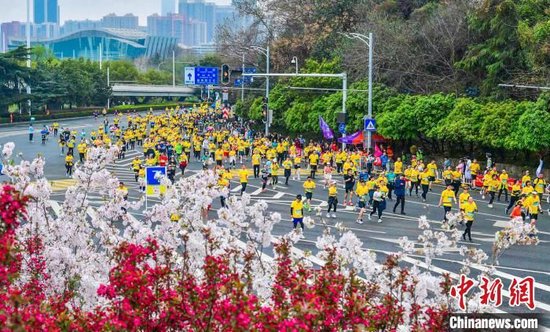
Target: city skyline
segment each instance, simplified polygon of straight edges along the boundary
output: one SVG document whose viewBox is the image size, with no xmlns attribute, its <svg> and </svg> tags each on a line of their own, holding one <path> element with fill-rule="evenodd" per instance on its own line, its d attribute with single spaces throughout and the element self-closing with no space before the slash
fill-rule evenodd
<svg viewBox="0 0 550 332">
<path fill-rule="evenodd" d="M 147 16 L 157 13 L 161 14 L 161 0 L 134 0 L 130 3 L 126 0 L 59 0 L 60 13 L 59 21 L 62 26 L 67 20 L 83 20 L 88 19 L 93 20 L 97 20 L 108 14 L 113 13 L 120 15 L 131 13 L 139 17 L 139 24 L 144 27 L 147 23 Z M 0 13 L 0 22 L 6 22 L 17 21 L 26 22 L 26 0 L 19 0 L 14 3 L 9 0 L 0 0 L 0 3 L 4 9 Z M 213 2 L 219 5 L 227 5 L 232 2 L 229 0 L 211 0 L 207 2 Z M 31 1 L 31 22 L 33 19 L 32 0 Z"/>
</svg>

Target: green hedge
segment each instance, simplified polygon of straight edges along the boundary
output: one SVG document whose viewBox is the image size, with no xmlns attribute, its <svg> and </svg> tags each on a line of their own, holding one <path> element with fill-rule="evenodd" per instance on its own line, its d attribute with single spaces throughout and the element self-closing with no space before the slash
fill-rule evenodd
<svg viewBox="0 0 550 332">
<path fill-rule="evenodd" d="M 81 117 L 92 116 L 95 110 L 101 113 L 103 107 L 95 107 L 88 109 L 78 109 L 66 110 L 52 111 L 49 115 L 42 113 L 33 114 L 35 121 L 60 119 Z M 190 107 L 197 103 L 182 102 L 184 103 L 149 104 L 139 105 L 122 105 L 110 108 L 109 111 L 111 113 L 116 110 L 121 111 L 133 110 L 138 111 L 146 111 L 152 108 L 155 110 L 162 110 L 167 107 L 170 108 L 179 106 Z M 14 120 L 14 122 L 26 122 L 30 121 L 30 117 L 26 114 L 20 114 L 16 113 Z M 10 123 L 9 115 L 8 117 L 2 116 L 4 117 L 0 117 L 0 124 Z"/>
<path fill-rule="evenodd" d="M 41 113 L 31 115 L 35 118 L 35 121 L 48 120 L 62 119 L 69 118 L 92 116 L 94 111 L 99 110 L 97 107 L 93 109 L 76 109 L 68 111 L 63 111 L 53 112 L 49 115 Z M 26 122 L 30 121 L 30 117 L 26 114 L 19 114 L 17 113 L 14 118 L 14 123 L 22 122 Z M 0 117 L 0 124 L 10 123 L 10 117 Z"/>
</svg>

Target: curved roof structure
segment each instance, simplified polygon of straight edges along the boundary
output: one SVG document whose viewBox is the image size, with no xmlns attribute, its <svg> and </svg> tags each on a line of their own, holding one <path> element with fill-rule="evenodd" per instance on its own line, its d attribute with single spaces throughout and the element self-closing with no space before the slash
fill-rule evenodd
<svg viewBox="0 0 550 332">
<path fill-rule="evenodd" d="M 176 38 L 169 37 L 151 36 L 140 30 L 108 28 L 96 29 L 82 30 L 56 38 L 30 42 L 35 45 L 40 44 L 52 50 L 55 55 L 62 58 L 73 57 L 77 58 L 81 57 L 94 60 L 99 59 L 99 55 L 100 49 L 103 53 L 103 59 L 108 60 L 112 60 L 128 58 L 132 59 L 144 56 L 149 57 L 157 56 L 164 59 L 176 46 Z M 10 49 L 25 44 L 25 40 L 15 39 L 9 41 Z"/>
</svg>

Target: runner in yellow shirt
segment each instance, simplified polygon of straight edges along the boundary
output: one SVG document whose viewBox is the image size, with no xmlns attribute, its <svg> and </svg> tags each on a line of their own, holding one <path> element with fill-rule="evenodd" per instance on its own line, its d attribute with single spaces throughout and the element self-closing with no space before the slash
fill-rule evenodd
<svg viewBox="0 0 550 332">
<path fill-rule="evenodd" d="M 443 206 L 444 210 L 444 215 L 443 222 L 446 223 L 448 222 L 447 214 L 451 211 L 453 200 L 456 205 L 457 201 L 453 190 L 453 188 L 450 184 L 442 193 L 439 202 L 438 206 Z"/>
<path fill-rule="evenodd" d="M 252 162 L 254 178 L 258 178 L 259 176 L 260 171 L 261 155 L 257 152 L 259 151 L 255 150 L 252 156 Z"/>
<path fill-rule="evenodd" d="M 365 177 L 360 177 L 356 189 L 356 194 L 358 198 L 358 202 L 359 212 L 358 218 L 355 223 L 362 224 L 363 224 L 363 216 L 366 211 L 366 204 L 368 200 L 369 195 L 369 189 L 368 185 L 365 181 Z"/>
<path fill-rule="evenodd" d="M 290 208 L 290 213 L 293 220 L 294 229 L 296 229 L 298 225 L 299 223 L 300 225 L 303 233 L 304 229 L 303 219 L 304 211 L 304 205 L 302 201 L 302 195 L 298 194 L 295 200 L 291 203 Z"/>
<path fill-rule="evenodd" d="M 311 179 L 315 179 L 315 175 L 317 171 L 319 156 L 316 152 L 312 152 L 309 156 L 310 174 L 310 176 L 313 178 Z"/>
<path fill-rule="evenodd" d="M 287 157 L 285 161 L 283 161 L 282 165 L 284 169 L 285 185 L 288 185 L 288 181 L 291 175 L 292 167 L 293 165 L 291 159 L 290 161 L 290 157 Z"/>
<path fill-rule="evenodd" d="M 239 172 L 239 176 L 241 187 L 241 196 L 245 191 L 247 186 L 249 174 L 247 168 L 246 169 L 246 165 L 243 164 L 240 171 Z"/>
<path fill-rule="evenodd" d="M 311 212 L 311 203 L 313 192 L 316 187 L 316 185 L 314 181 L 313 181 L 311 177 L 308 177 L 304 183 L 303 186 L 305 193 L 306 198 L 305 205 L 309 212 Z"/>
<path fill-rule="evenodd" d="M 328 188 L 328 208 L 326 216 L 327 218 L 332 217 L 332 218 L 336 218 L 336 213 L 338 201 L 337 196 L 337 192 L 336 181 L 331 181 Z M 332 208 L 333 212 L 332 215 L 330 215 L 331 210 Z"/>
<path fill-rule="evenodd" d="M 538 194 L 538 192 L 532 190 L 531 194 L 526 197 L 523 203 L 524 207 L 526 207 L 527 210 L 529 214 L 531 222 L 531 225 L 535 225 L 538 219 L 538 214 L 540 213 L 541 209 L 540 200 Z"/>
<path fill-rule="evenodd" d="M 466 222 L 466 228 L 462 236 L 462 237 L 465 242 L 466 238 L 467 234 L 470 242 L 472 242 L 471 233 L 471 228 L 474 221 L 474 215 L 476 211 L 477 213 L 477 206 L 472 197 L 470 195 L 467 202 L 462 205 L 462 209 L 464 214 L 464 219 Z"/>
<path fill-rule="evenodd" d="M 396 175 L 401 174 L 403 174 L 403 164 L 401 160 L 401 158 L 397 158 L 397 160 L 394 164 L 394 172 Z"/>
<path fill-rule="evenodd" d="M 300 181 L 301 180 L 300 175 L 301 163 L 302 159 L 301 156 L 297 155 L 294 158 L 294 162 L 295 175 L 292 180 L 296 180 Z"/>
</svg>

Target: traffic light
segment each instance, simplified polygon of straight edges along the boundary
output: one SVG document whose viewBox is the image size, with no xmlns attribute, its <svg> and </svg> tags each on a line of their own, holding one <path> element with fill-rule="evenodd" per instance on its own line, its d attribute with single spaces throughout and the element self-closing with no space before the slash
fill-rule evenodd
<svg viewBox="0 0 550 332">
<path fill-rule="evenodd" d="M 224 64 L 221 68 L 222 74 L 222 84 L 229 84 L 230 80 L 230 70 L 228 65 Z"/>
</svg>

